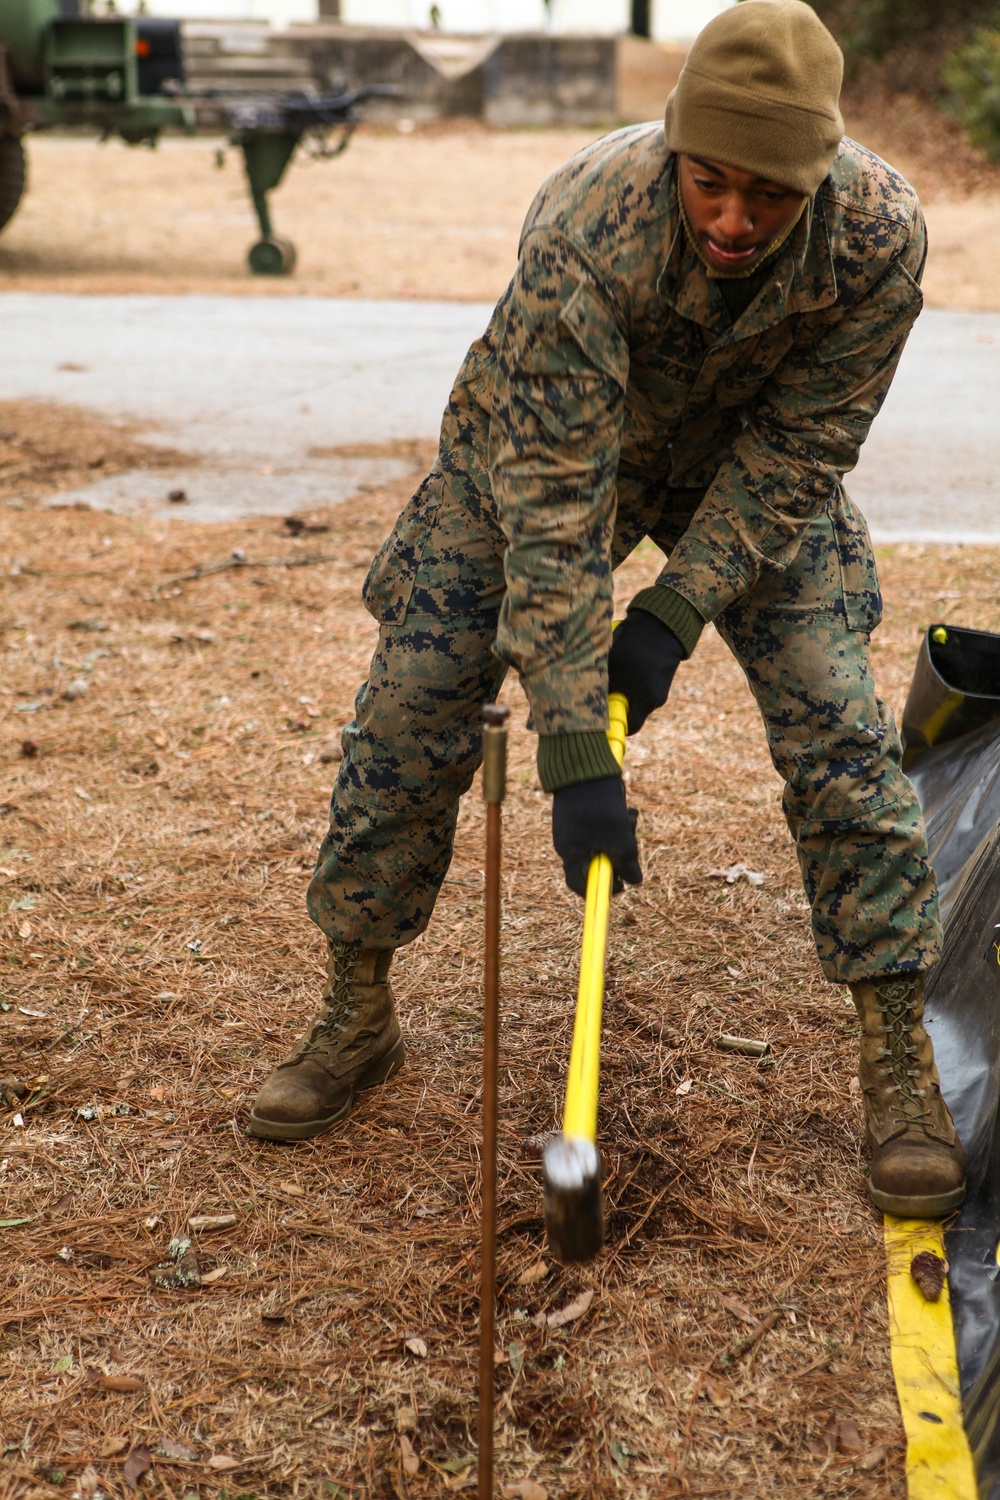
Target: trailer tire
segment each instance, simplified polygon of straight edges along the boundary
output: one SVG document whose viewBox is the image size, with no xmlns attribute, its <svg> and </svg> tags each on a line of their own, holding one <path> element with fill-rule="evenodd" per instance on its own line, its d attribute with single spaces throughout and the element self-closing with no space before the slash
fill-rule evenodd
<svg viewBox="0 0 1000 1500">
<path fill-rule="evenodd" d="M 0 135 L 0 230 L 4 227 L 16 211 L 24 190 L 26 179 L 26 162 L 23 144 L 19 138 L 8 135 Z"/>
</svg>

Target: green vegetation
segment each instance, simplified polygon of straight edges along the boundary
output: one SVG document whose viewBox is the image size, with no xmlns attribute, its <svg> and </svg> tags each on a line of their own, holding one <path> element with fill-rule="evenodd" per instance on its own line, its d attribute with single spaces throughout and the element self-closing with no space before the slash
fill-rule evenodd
<svg viewBox="0 0 1000 1500">
<path fill-rule="evenodd" d="M 959 119 L 974 143 L 984 148 L 994 159 L 1000 159 L 1000 0 L 927 0 L 813 0 L 814 8 L 837 37 L 845 53 L 847 82 L 857 84 L 879 83 L 895 90 L 914 92 L 936 102 Z"/>
<path fill-rule="evenodd" d="M 994 160 L 1000 160 L 1000 29 L 982 28 L 968 44 L 953 51 L 945 58 L 942 69 L 946 105 L 963 123 L 971 140 L 985 149 Z"/>
<path fill-rule="evenodd" d="M 1000 6 L 996 0 L 951 0 L 944 6 L 937 0 L 814 0 L 814 8 L 838 38 L 845 52 L 849 71 L 856 72 L 866 64 L 896 63 L 901 60 L 928 68 L 928 59 L 941 54 L 927 48 L 929 44 L 949 50 L 967 42 L 978 28 L 1000 18 Z M 927 92 L 935 92 L 938 80 L 933 76 L 927 76 L 925 85 Z"/>
</svg>

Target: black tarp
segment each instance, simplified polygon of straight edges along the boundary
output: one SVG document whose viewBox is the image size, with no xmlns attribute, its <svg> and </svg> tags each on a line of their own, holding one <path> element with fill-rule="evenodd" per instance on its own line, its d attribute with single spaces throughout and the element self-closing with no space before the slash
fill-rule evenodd
<svg viewBox="0 0 1000 1500">
<path fill-rule="evenodd" d="M 926 1014 L 945 1095 L 968 1156 L 968 1194 L 962 1209 L 946 1231 L 945 1239 L 965 1424 L 984 1500 L 1000 1500 L 1000 1266 L 996 1255 L 1000 1238 L 1000 779 L 1000 635 L 935 624 L 924 639 L 903 718 L 904 764 L 917 790 L 926 820 L 931 858 L 939 879 L 945 935 L 942 959 L 930 975 Z"/>
</svg>

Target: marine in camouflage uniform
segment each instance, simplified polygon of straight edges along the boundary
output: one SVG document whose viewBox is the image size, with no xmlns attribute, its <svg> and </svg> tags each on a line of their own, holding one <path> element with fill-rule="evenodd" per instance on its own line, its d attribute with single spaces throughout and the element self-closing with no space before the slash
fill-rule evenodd
<svg viewBox="0 0 1000 1500">
<path fill-rule="evenodd" d="M 882 1196 L 935 1212 L 953 1204 L 963 1171 L 920 1021 L 921 977 L 940 952 L 937 898 L 917 798 L 902 771 L 893 713 L 875 694 L 868 637 L 881 618 L 881 595 L 866 524 L 842 487 L 889 386 L 919 306 L 927 240 L 918 202 L 907 182 L 871 152 L 845 138 L 781 244 L 745 278 L 713 276 L 686 215 L 668 123 L 628 128 L 595 142 L 544 183 L 523 226 L 516 276 L 459 371 L 444 417 L 436 462 L 377 555 L 364 585 L 364 603 L 380 624 L 378 647 L 343 740 L 344 755 L 308 900 L 310 914 L 331 941 L 331 982 L 412 940 L 426 927 L 451 856 L 458 804 L 481 760 L 480 712 L 514 666 L 529 700 L 544 790 L 583 799 L 620 776 L 606 740 L 613 569 L 647 536 L 667 553 L 660 577 L 630 603 L 628 622 L 669 643 L 675 666 L 712 620 L 745 671 L 763 718 L 806 888 L 819 960 L 829 980 L 852 986 L 872 1046 L 865 1092 L 873 1149 L 909 1148 L 910 1175 L 897 1173 Z M 402 1058 L 398 1027 L 381 1046 L 392 995 L 366 971 L 353 993 L 383 997 L 377 1021 L 358 1027 L 359 1005 L 338 1026 L 353 1037 L 337 1113 L 285 1098 L 294 1076 L 343 1061 L 326 1016 L 258 1098 L 251 1129 L 282 1138 L 323 1128 L 349 1109 L 352 1091 L 382 1080 Z M 701 34 L 764 22 L 764 46 L 773 45 L 776 18 L 826 30 L 800 0 L 745 0 Z M 950 1176 L 926 1190 L 926 1145 L 948 1154 Z M 903 999 L 899 1023 L 887 1024 L 878 986 Z M 627 858 L 618 873 L 635 880 L 639 870 Z"/>
</svg>

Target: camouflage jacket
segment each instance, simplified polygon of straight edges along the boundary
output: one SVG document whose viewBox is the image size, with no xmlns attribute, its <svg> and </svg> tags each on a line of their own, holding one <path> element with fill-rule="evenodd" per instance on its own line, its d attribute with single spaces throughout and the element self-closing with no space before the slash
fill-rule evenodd
<svg viewBox="0 0 1000 1500">
<path fill-rule="evenodd" d="M 920 309 L 926 231 L 914 192 L 896 172 L 867 150 L 845 138 L 830 173 L 780 253 L 763 290 L 735 323 L 684 232 L 677 203 L 676 162 L 656 124 L 607 135 L 575 157 L 542 185 L 524 224 L 516 274 L 481 340 L 473 345 L 458 376 L 445 417 L 439 459 L 442 480 L 469 509 L 503 530 L 506 586 L 496 648 L 521 673 L 536 729 L 544 736 L 588 736 L 606 725 L 606 660 L 611 630 L 612 568 L 647 533 L 669 552 L 656 586 L 677 596 L 699 626 L 748 593 L 767 570 L 781 570 L 794 558 L 804 526 L 833 503 L 889 387 L 905 338 Z"/>
</svg>

